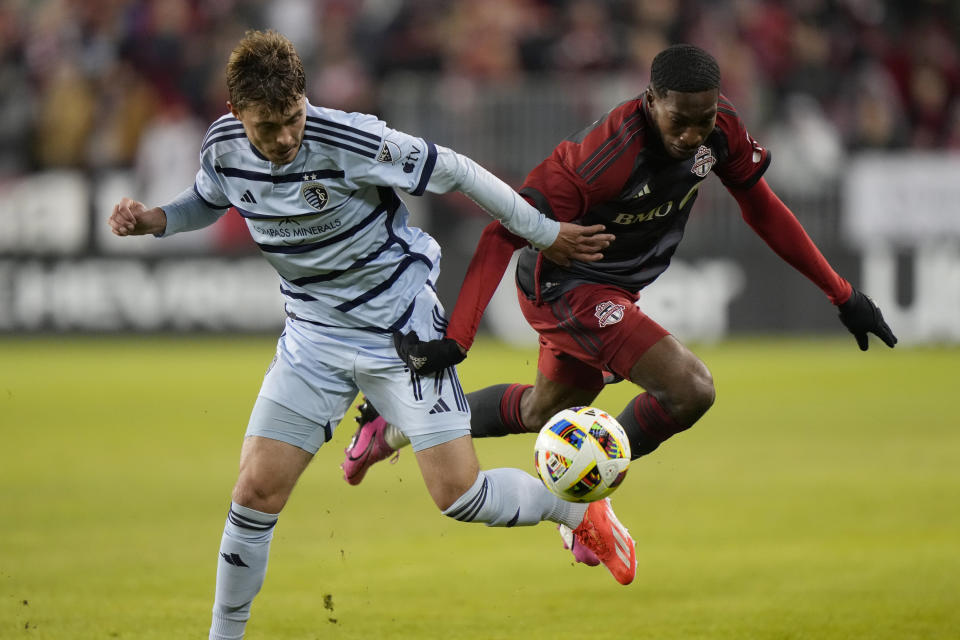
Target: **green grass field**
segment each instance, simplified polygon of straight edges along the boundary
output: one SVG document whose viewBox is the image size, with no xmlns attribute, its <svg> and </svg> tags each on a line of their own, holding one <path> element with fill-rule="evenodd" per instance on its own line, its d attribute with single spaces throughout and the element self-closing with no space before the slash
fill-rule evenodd
<svg viewBox="0 0 960 640">
<path fill-rule="evenodd" d="M 960 348 L 887 349 L 875 341 L 865 354 L 849 339 L 745 340 L 695 348 L 715 375 L 719 400 L 701 423 L 633 466 L 613 505 L 638 542 L 639 576 L 630 587 L 619 587 L 605 570 L 573 565 L 551 525 L 503 531 L 443 518 L 426 495 L 409 450 L 394 464 L 375 467 L 361 487 L 348 487 L 337 468 L 354 427 L 350 416 L 303 477 L 276 530 L 265 588 L 255 603 L 248 639 L 464 638 L 469 639 L 582 637 L 672 639 L 777 639 L 931 640 L 960 638 L 960 411 L 957 404 Z M 0 639 L 157 639 L 206 638 L 217 551 L 247 416 L 272 353 L 274 338 L 6 339 L 0 345 Z M 496 382 L 533 380 L 536 353 L 479 341 L 460 370 L 467 391 Z M 477 442 L 482 465 L 532 467 L 533 435 Z M 607 389 L 596 403 L 616 414 L 636 391 L 625 382 Z"/>
</svg>

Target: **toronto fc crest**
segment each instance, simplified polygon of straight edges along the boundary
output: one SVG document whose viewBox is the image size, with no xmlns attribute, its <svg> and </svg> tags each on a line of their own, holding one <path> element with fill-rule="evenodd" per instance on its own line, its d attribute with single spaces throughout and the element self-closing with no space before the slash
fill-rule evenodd
<svg viewBox="0 0 960 640">
<path fill-rule="evenodd" d="M 610 301 L 606 301 L 597 305 L 595 309 L 595 315 L 598 319 L 600 328 L 608 325 L 615 324 L 622 321 L 625 307 L 622 305 L 614 303 Z"/>
<path fill-rule="evenodd" d="M 711 149 L 705 146 L 701 145 L 696 152 L 694 159 L 694 163 L 690 171 L 699 177 L 704 178 L 710 171 L 717 160 L 713 154 Z"/>
</svg>

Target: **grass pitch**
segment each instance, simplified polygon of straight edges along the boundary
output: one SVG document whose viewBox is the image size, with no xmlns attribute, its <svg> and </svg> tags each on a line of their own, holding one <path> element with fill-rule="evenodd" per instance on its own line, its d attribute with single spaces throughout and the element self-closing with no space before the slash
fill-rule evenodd
<svg viewBox="0 0 960 640">
<path fill-rule="evenodd" d="M 454 522 L 439 515 L 424 489 L 409 450 L 394 465 L 380 464 L 358 488 L 343 483 L 337 465 L 354 428 L 350 416 L 304 475 L 276 529 L 266 584 L 254 605 L 248 639 L 460 638 L 464 639 L 586 637 L 673 639 L 951 639 L 960 637 L 960 417 L 955 399 L 960 349 L 886 349 L 875 340 L 864 354 L 849 339 L 747 340 L 694 348 L 715 374 L 718 402 L 700 423 L 633 466 L 613 505 L 638 542 L 639 574 L 630 587 L 619 587 L 604 569 L 573 566 L 551 525 L 505 531 Z M 206 638 L 219 542 L 246 419 L 274 347 L 274 338 L 8 339 L 0 340 L 0 639 Z M 532 382 L 537 354 L 480 341 L 459 370 L 467 391 L 500 381 Z M 484 467 L 517 466 L 532 472 L 532 435 L 476 442 Z M 607 388 L 596 403 L 616 415 L 636 391 L 627 382 Z"/>
</svg>

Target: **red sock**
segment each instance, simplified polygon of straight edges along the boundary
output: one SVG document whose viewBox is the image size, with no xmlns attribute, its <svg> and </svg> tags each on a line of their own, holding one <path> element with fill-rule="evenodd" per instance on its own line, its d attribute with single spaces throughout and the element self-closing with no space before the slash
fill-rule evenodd
<svg viewBox="0 0 960 640">
<path fill-rule="evenodd" d="M 532 385 L 516 384 L 499 384 L 471 392 L 467 397 L 471 410 L 471 434 L 473 438 L 500 437 L 514 433 L 522 433 L 526 432 L 522 422 L 520 407 L 520 401 L 525 390 Z"/>
<path fill-rule="evenodd" d="M 665 440 L 689 427 L 680 424 L 666 411 L 653 395 L 646 393 L 642 393 L 633 399 L 617 418 L 626 431 L 631 443 L 631 452 L 633 460 L 653 451 Z"/>
<path fill-rule="evenodd" d="M 500 415 L 503 425 L 507 428 L 510 433 L 523 433 L 527 431 L 523 424 L 520 405 L 521 400 L 525 391 L 533 386 L 532 385 L 518 384 L 510 384 L 504 392 L 500 402 Z"/>
</svg>

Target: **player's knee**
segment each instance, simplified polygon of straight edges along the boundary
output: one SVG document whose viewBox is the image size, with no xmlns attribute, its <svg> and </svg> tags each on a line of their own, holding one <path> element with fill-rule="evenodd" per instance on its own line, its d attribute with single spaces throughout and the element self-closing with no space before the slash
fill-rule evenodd
<svg viewBox="0 0 960 640">
<path fill-rule="evenodd" d="M 712 407 L 716 398 L 716 392 L 712 377 L 708 373 L 706 378 L 698 388 L 696 393 L 695 404 L 698 419 Z"/>
<path fill-rule="evenodd" d="M 666 409 L 677 422 L 686 426 L 691 426 L 696 422 L 708 411 L 715 401 L 716 393 L 712 375 L 703 363 L 699 363 L 686 377 L 682 384 L 667 391 L 664 404 Z"/>
<path fill-rule="evenodd" d="M 274 514 L 279 513 L 284 507 L 289 495 L 287 492 L 280 491 L 240 479 L 233 489 L 232 500 L 238 504 L 261 512 Z"/>
<path fill-rule="evenodd" d="M 715 401 L 716 393 L 713 378 L 706 366 L 702 364 L 691 376 L 684 400 L 685 424 L 691 425 L 706 413 Z"/>
</svg>

